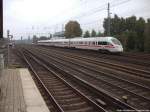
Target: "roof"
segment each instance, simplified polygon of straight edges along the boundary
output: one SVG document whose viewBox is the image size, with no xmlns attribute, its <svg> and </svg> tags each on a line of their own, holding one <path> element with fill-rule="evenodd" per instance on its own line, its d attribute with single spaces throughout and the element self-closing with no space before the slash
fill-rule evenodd
<svg viewBox="0 0 150 112">
<path fill-rule="evenodd" d="M 114 37 L 91 37 L 89 38 L 74 38 L 70 40 L 73 41 L 84 41 L 82 40 L 87 41 L 93 41 L 104 40 L 108 40 Z"/>
<path fill-rule="evenodd" d="M 57 39 L 45 40 L 41 40 L 37 42 L 56 42 L 67 41 L 71 40 L 69 41 L 84 41 L 82 40 L 87 41 L 99 41 L 110 40 L 111 38 L 115 38 L 113 37 L 93 37 L 87 38 L 79 37 L 75 37 L 77 38 L 65 39 Z"/>
</svg>

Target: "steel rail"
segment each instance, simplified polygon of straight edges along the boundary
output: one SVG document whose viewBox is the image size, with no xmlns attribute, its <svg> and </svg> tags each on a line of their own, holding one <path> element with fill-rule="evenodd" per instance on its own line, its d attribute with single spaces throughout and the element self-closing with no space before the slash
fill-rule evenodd
<svg viewBox="0 0 150 112">
<path fill-rule="evenodd" d="M 81 96 L 83 97 L 91 104 L 96 108 L 99 110 L 97 111 L 103 112 L 107 112 L 107 111 L 98 105 L 90 99 L 83 94 L 75 88 L 73 87 L 67 82 L 63 79 L 57 75 L 57 77 L 63 81 L 66 85 L 70 87 L 75 91 L 77 92 L 75 93 L 77 93 Z M 56 76 L 56 73 L 53 71 L 48 68 L 50 67 L 48 67 L 44 64 L 40 63 L 36 58 L 30 55 L 31 57 L 32 58 L 37 62 L 47 69 L 47 70 L 51 72 Z M 60 105 L 58 103 L 56 104 Z M 54 97 L 53 96 L 53 98 L 54 98 Z M 56 100 L 56 102 L 57 102 L 57 101 Z M 61 106 L 59 106 L 59 107 L 60 107 Z"/>
<path fill-rule="evenodd" d="M 104 66 L 118 70 L 133 74 L 135 75 L 135 73 L 138 77 L 139 76 L 146 78 L 149 78 L 150 80 L 150 71 L 142 70 L 131 67 L 123 66 L 125 65 L 120 65 L 113 63 L 107 62 L 102 60 L 98 60 L 92 59 L 88 57 L 84 57 L 86 56 L 82 57 L 78 55 L 74 55 L 76 54 L 72 55 L 68 53 L 69 54 L 67 55 L 74 57 L 72 58 L 77 58 L 79 60 L 80 59 L 84 59 L 89 62 L 99 65 L 102 65 L 103 63 L 103 67 Z M 61 52 L 60 51 L 58 52 L 66 55 L 67 53 Z M 57 52 L 59 51 L 53 50 L 51 51 L 56 52 Z M 147 74 L 148 75 L 143 75 L 143 74 Z M 137 72 L 134 72 L 135 71 Z"/>
<path fill-rule="evenodd" d="M 108 93 L 108 92 L 101 91 L 100 89 L 98 90 L 99 89 L 95 87 L 95 88 L 90 85 L 88 85 L 90 89 L 90 87 L 91 87 L 94 93 L 94 91 L 97 91 L 97 95 L 99 92 L 99 96 L 100 94 L 109 99 L 109 103 L 110 101 L 114 103 L 114 104 L 118 104 L 119 108 L 127 109 L 131 109 L 136 111 L 137 110 L 133 107 L 123 102 L 118 99 L 117 99 L 109 94 Z M 68 74 L 68 76 L 75 78 L 75 77 L 71 75 L 62 69 L 57 67 L 55 64 L 50 64 L 47 60 L 43 59 L 40 59 L 45 63 L 47 63 L 47 65 L 50 65 L 56 68 L 58 69 L 56 70 L 59 70 L 64 73 L 67 74 Z M 33 53 L 34 56 L 35 54 L 34 53 L 28 50 L 28 52 Z M 37 55 L 35 56 L 39 58 L 41 58 L 37 56 Z M 77 78 L 76 79 L 77 81 Z"/>
<path fill-rule="evenodd" d="M 23 58 L 28 65 L 29 65 L 29 67 L 31 70 L 35 75 L 39 82 L 40 82 L 42 86 L 48 94 L 51 101 L 52 99 L 53 102 L 55 107 L 58 112 L 64 112 L 62 108 L 60 107 L 58 103 L 53 96 L 49 91 L 42 81 L 41 80 L 36 72 L 28 60 L 25 56 L 23 52 L 19 51 L 20 53 L 23 57 Z"/>
</svg>

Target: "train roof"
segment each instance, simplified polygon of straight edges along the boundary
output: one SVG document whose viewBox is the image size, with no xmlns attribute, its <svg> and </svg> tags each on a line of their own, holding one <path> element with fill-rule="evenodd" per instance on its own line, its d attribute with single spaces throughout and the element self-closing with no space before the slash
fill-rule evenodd
<svg viewBox="0 0 150 112">
<path fill-rule="evenodd" d="M 93 37 L 87 38 L 79 37 L 75 37 L 77 38 L 65 39 L 57 39 L 45 40 L 41 40 L 37 42 L 58 42 L 65 41 L 63 42 L 68 41 L 70 41 L 68 40 L 73 41 L 102 41 L 109 40 L 115 37 Z"/>
<path fill-rule="evenodd" d="M 49 40 L 40 40 L 37 42 L 56 42 L 65 41 L 69 41 L 69 39 L 51 39 Z"/>
<path fill-rule="evenodd" d="M 95 41 L 102 40 L 100 41 L 109 40 L 115 37 L 91 37 L 89 38 L 72 38 L 71 41 L 84 41 L 82 40 L 87 41 Z"/>
</svg>

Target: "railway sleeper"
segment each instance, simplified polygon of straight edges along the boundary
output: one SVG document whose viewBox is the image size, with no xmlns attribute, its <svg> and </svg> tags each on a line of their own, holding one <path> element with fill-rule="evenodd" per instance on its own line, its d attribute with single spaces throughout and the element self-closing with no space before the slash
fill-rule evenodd
<svg viewBox="0 0 150 112">
<path fill-rule="evenodd" d="M 104 107 L 108 106 L 107 105 L 105 102 L 100 99 L 97 99 L 95 100 L 100 106 Z"/>
<path fill-rule="evenodd" d="M 72 110 L 76 110 L 81 109 L 81 107 L 85 109 L 86 108 L 90 106 L 85 102 L 83 101 L 84 102 L 80 102 L 72 104 L 63 104 L 62 106 L 64 110 L 69 110 L 67 109 Z M 91 108 L 92 108 L 92 107 L 91 106 Z"/>
</svg>

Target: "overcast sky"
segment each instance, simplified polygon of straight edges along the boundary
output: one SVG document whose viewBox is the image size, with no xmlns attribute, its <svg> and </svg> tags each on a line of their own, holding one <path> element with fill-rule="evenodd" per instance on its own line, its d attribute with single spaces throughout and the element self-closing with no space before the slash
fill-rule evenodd
<svg viewBox="0 0 150 112">
<path fill-rule="evenodd" d="M 104 18 L 107 17 L 107 3 L 110 2 L 110 6 L 111 14 L 112 18 L 115 13 L 116 15 L 123 17 L 128 17 L 134 15 L 138 17 L 144 17 L 145 19 L 150 18 L 150 0 L 4 0 L 4 37 L 6 34 L 6 30 L 9 29 L 11 33 L 15 36 L 16 39 L 20 38 L 21 35 L 25 38 L 27 38 L 29 34 L 31 36 L 35 34 L 38 35 L 47 35 L 51 33 L 57 32 L 62 30 L 64 25 L 70 20 L 76 20 L 80 23 L 83 30 L 89 30 L 93 29 L 103 31 L 103 27 L 102 26 Z"/>
</svg>

